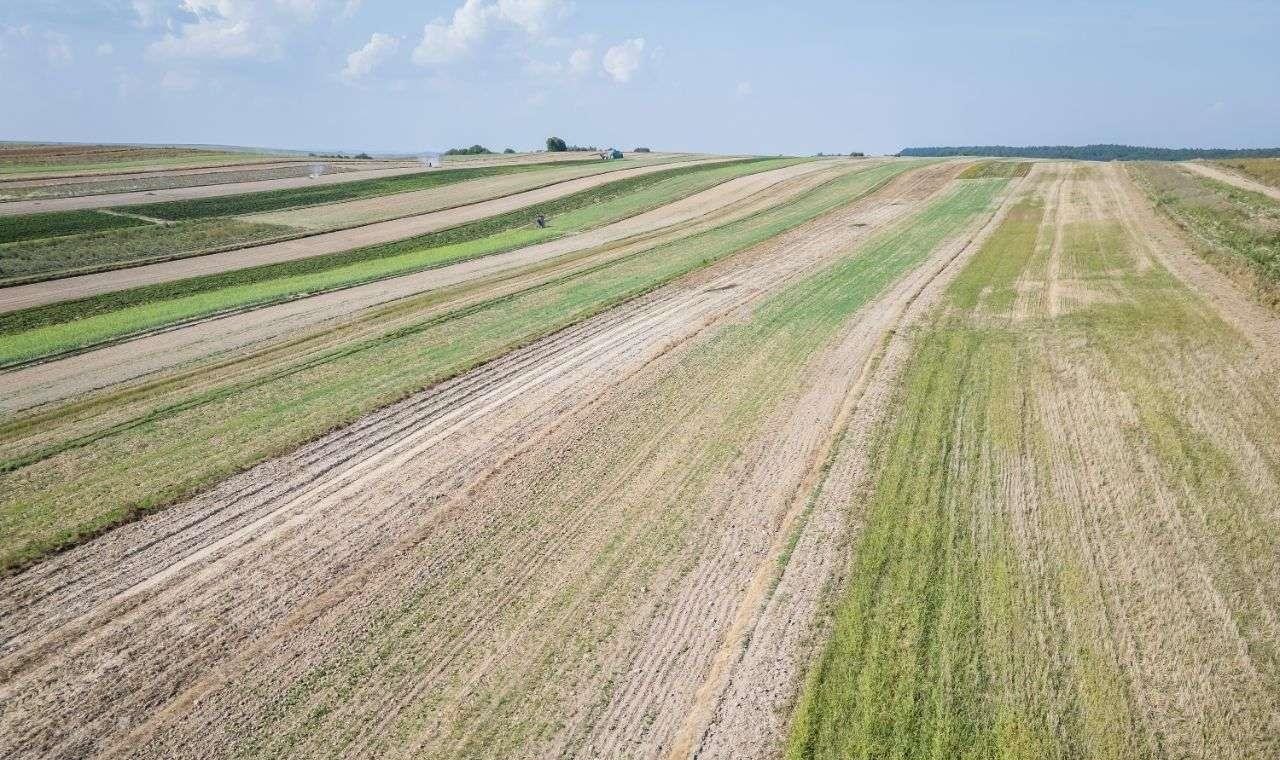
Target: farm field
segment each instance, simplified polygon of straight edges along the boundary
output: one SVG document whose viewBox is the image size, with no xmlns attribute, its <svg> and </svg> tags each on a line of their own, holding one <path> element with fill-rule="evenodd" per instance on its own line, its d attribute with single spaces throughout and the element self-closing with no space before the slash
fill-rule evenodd
<svg viewBox="0 0 1280 760">
<path fill-rule="evenodd" d="M 520 170 L 516 167 L 494 167 L 401 178 L 389 189 L 383 181 L 340 188 L 273 191 L 198 202 L 175 202 L 139 207 L 128 213 L 76 211 L 22 216 L 0 219 L 0 230 L 19 239 L 3 249 L 11 258 L 30 258 L 30 248 L 48 245 L 61 238 L 88 258 L 95 255 L 118 264 L 101 267 L 103 274 L 73 276 L 73 271 L 48 269 L 36 284 L 8 289 L 0 299 L 0 313 L 177 279 L 333 253 L 418 236 L 550 200 L 629 177 L 668 169 L 667 164 L 653 163 L 624 167 L 599 163 L 567 179 L 538 178 L 524 192 L 479 194 L 467 196 L 474 202 L 442 207 L 436 212 L 405 215 L 380 224 L 369 224 L 320 234 L 297 228 L 286 228 L 276 244 L 245 248 L 242 240 L 222 238 L 215 247 L 175 252 L 137 243 L 149 225 L 174 225 L 183 231 L 210 219 L 230 219 L 255 228 L 263 225 L 233 216 L 239 211 L 259 209 L 263 204 L 284 205 L 363 193 L 393 193 L 397 188 L 411 190 L 422 185 L 463 185 L 482 181 L 489 173 Z M 89 239 L 73 230 L 79 229 L 135 228 L 131 231 Z M 120 252 L 132 248 L 146 253 L 126 258 Z M 131 265 L 125 272 L 108 272 L 122 265 Z M 456 189 L 469 193 L 469 186 Z"/>
<path fill-rule="evenodd" d="M 111 145 L 0 143 L 0 177 L 6 180 L 47 179 L 85 176 L 132 171 L 143 171 L 248 165 L 279 162 L 287 157 L 266 153 L 252 153 L 181 147 L 142 147 Z"/>
<path fill-rule="evenodd" d="M 12 185 L 65 209 L 0 216 L 0 753 L 0 757 L 390 757 L 453 758 L 1266 758 L 1280 755 L 1280 211 L 1263 164 L 631 154 L 611 162 L 569 152 L 446 157 L 445 169 L 337 162 L 315 187 L 287 158 L 261 155 L 261 167 L 215 168 L 225 154 L 180 149 L 2 148 L 0 166 L 41 166 L 55 184 Z M 114 196 L 150 193 L 160 200 L 109 207 Z"/>
</svg>

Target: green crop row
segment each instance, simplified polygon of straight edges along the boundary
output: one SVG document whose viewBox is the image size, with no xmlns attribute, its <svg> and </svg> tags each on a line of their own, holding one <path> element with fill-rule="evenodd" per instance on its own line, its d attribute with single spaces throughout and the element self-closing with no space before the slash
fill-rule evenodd
<svg viewBox="0 0 1280 760">
<path fill-rule="evenodd" d="M 0 244 L 4 244 L 90 232 L 145 226 L 151 224 L 145 220 L 89 210 L 30 215 L 0 216 Z"/>
<path fill-rule="evenodd" d="M 984 161 L 972 165 L 959 174 L 957 178 L 964 179 L 991 178 L 1010 178 L 1025 177 L 1029 172 L 1033 162 L 1027 161 Z"/>
</svg>

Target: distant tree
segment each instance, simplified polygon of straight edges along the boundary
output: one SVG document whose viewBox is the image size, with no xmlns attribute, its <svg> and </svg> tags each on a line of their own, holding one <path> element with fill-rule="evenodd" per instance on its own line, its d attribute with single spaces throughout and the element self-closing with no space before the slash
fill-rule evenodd
<svg viewBox="0 0 1280 760">
<path fill-rule="evenodd" d="M 849 157 L 865 157 L 865 153 L 863 152 L 854 151 L 849 153 Z"/>
<path fill-rule="evenodd" d="M 636 147 L 633 152 L 640 153 L 649 153 L 651 152 L 650 148 L 646 147 Z"/>
<path fill-rule="evenodd" d="M 367 160 L 373 158 L 368 154 L 363 152 L 354 156 L 355 159 L 363 159 Z"/>
<path fill-rule="evenodd" d="M 546 139 L 546 148 L 548 152 L 563 152 L 569 149 L 564 140 L 558 137 L 553 136 Z"/>
<path fill-rule="evenodd" d="M 504 149 L 503 153 L 506 154 L 513 154 L 517 151 L 509 147 Z"/>
<path fill-rule="evenodd" d="M 494 152 L 479 144 L 475 144 L 466 148 L 453 148 L 445 151 L 445 155 L 475 155 L 490 154 Z"/>
</svg>

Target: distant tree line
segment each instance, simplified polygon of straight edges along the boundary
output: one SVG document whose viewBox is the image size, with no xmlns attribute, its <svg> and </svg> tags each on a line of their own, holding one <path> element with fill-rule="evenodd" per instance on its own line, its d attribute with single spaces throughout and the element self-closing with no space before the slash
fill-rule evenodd
<svg viewBox="0 0 1280 760">
<path fill-rule="evenodd" d="M 479 144 L 475 144 L 465 148 L 452 148 L 444 152 L 444 155 L 476 155 L 491 154 L 494 152 Z"/>
<path fill-rule="evenodd" d="M 315 158 L 346 159 L 358 159 L 365 160 L 373 158 L 369 154 L 364 152 L 351 156 L 341 153 L 329 153 L 329 154 L 310 152 L 307 156 Z"/>
<path fill-rule="evenodd" d="M 926 157 L 971 156 L 1093 160 L 1101 161 L 1130 160 L 1180 161 L 1197 158 L 1214 159 L 1280 157 L 1280 148 L 1244 149 L 1198 148 L 1161 148 L 1112 144 L 1096 144 L 1081 146 L 984 146 L 922 147 L 904 148 L 897 156 Z"/>
<path fill-rule="evenodd" d="M 595 146 L 587 146 L 569 145 L 561 138 L 553 136 L 546 139 L 546 151 L 551 152 L 580 151 L 595 151 L 600 150 Z"/>
</svg>

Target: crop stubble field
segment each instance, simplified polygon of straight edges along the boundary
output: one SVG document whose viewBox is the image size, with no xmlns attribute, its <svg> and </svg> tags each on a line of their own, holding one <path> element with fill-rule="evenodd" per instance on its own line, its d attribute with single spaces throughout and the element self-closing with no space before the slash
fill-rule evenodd
<svg viewBox="0 0 1280 760">
<path fill-rule="evenodd" d="M 1280 729 L 1280 319 L 1275 312 L 1275 200 L 1189 165 L 973 161 L 748 159 L 657 155 L 618 173 L 528 157 L 458 163 L 488 173 L 425 189 L 404 178 L 303 195 L 196 200 L 124 217 L 72 210 L 9 225 L 56 294 L 75 249 L 63 237 L 180 234 L 201 222 L 321 230 L 367 225 L 386 232 L 233 264 L 192 244 L 191 269 L 151 270 L 123 255 L 85 297 L 11 298 L 0 324 L 0 414 L 0 754 L 15 757 L 694 757 L 1255 758 L 1275 756 Z M 140 154 L 119 160 L 191 161 L 186 154 Z"/>
</svg>

